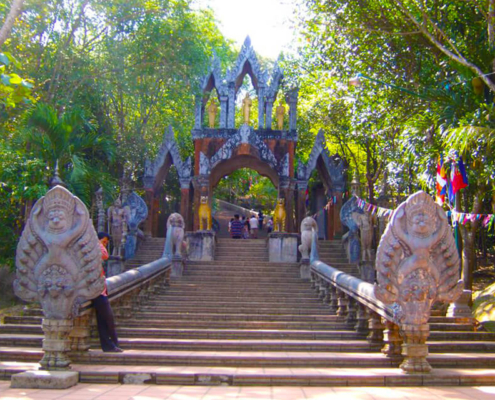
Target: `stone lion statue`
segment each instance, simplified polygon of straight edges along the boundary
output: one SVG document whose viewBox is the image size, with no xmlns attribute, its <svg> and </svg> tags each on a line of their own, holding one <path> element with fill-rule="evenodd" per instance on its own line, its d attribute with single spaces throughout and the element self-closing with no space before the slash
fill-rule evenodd
<svg viewBox="0 0 495 400">
<path fill-rule="evenodd" d="M 277 204 L 274 213 L 274 218 L 273 216 L 274 224 L 274 232 L 285 232 L 286 213 L 284 204 L 284 200 L 285 199 L 281 198 L 277 200 Z"/>
<path fill-rule="evenodd" d="M 198 210 L 199 220 L 199 229 L 200 231 L 205 230 L 211 230 L 212 228 L 212 220 L 211 209 L 208 203 L 208 196 L 201 196 L 201 203 Z"/>
<path fill-rule="evenodd" d="M 169 217 L 167 221 L 167 232 L 171 231 L 170 250 L 171 254 L 177 256 L 181 256 L 184 249 L 184 233 L 185 223 L 183 217 L 178 213 L 172 213 Z"/>
<path fill-rule="evenodd" d="M 301 225 L 301 244 L 298 248 L 301 253 L 303 259 L 309 259 L 311 250 L 312 240 L 313 231 L 318 232 L 318 228 L 316 220 L 309 216 L 302 220 Z"/>
</svg>

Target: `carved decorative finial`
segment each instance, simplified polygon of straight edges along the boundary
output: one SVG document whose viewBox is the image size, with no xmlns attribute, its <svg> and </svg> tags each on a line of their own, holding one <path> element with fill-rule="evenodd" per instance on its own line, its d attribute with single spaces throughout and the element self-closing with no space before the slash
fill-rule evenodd
<svg viewBox="0 0 495 400">
<path fill-rule="evenodd" d="M 400 327 L 406 342 L 403 347 L 403 354 L 407 357 L 400 368 L 409 373 L 428 372 L 432 369 L 426 361 L 427 349 L 425 342 L 429 334 L 428 322 L 432 305 L 435 301 L 454 302 L 462 293 L 463 283 L 459 278 L 460 262 L 453 236 L 443 209 L 435 203 L 429 195 L 421 191 L 414 194 L 398 207 L 385 231 L 377 251 L 376 265 L 378 282 L 374 289 L 377 298 L 387 304 L 392 304 L 396 310 L 394 317 L 395 321 Z"/>
<path fill-rule="evenodd" d="M 58 158 L 56 161 L 54 174 L 52 178 L 50 180 L 50 187 L 53 188 L 58 185 L 58 186 L 62 186 L 65 187 L 65 184 L 60 177 L 59 172 L 59 163 Z"/>
</svg>

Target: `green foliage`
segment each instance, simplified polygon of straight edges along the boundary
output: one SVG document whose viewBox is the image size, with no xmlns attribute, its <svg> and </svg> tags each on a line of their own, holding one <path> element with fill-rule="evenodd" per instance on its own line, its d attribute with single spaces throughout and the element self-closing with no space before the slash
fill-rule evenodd
<svg viewBox="0 0 495 400">
<path fill-rule="evenodd" d="M 24 214 L 27 206 L 45 194 L 47 187 L 47 172 L 44 161 L 31 155 L 13 149 L 7 146 L 0 146 L 0 265 L 4 264 L 13 265 L 13 256 L 16 244 L 23 225 Z"/>
</svg>

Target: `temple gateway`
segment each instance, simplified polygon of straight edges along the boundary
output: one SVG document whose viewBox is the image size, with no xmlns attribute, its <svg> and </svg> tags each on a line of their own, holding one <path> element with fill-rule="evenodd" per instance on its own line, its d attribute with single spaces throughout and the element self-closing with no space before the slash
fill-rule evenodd
<svg viewBox="0 0 495 400">
<path fill-rule="evenodd" d="M 282 93 L 281 86 L 284 76 L 283 71 L 277 61 L 270 76 L 262 69 L 248 36 L 235 63 L 224 75 L 221 70 L 219 59 L 215 56 L 207 73 L 202 80 L 202 93 L 196 97 L 195 124 L 192 133 L 194 144 L 194 159 L 182 160 L 171 128 L 166 130 L 161 147 L 155 160 L 146 160 L 144 183 L 149 214 L 145 229 L 147 236 L 158 236 L 158 192 L 172 164 L 176 166 L 182 191 L 180 212 L 184 217 L 187 230 L 199 230 L 198 209 L 202 198 L 207 198 L 211 207 L 213 190 L 222 178 L 238 169 L 247 167 L 270 179 L 278 191 L 279 198 L 284 199 L 286 212 L 286 231 L 297 232 L 299 224 L 306 215 L 306 192 L 311 174 L 316 168 L 324 185 L 314 193 L 315 207 L 323 206 L 330 196 L 333 200 L 325 212 L 318 215 L 319 233 L 321 239 L 339 238 L 342 234 L 339 214 L 342 203 L 342 195 L 345 189 L 345 161 L 338 155 L 330 156 L 326 148 L 323 132 L 318 133 L 308 162 L 295 167 L 295 155 L 298 140 L 297 123 L 298 92 L 297 87 Z M 253 103 L 248 95 L 243 101 L 243 122 L 236 124 L 235 107 L 242 83 L 247 74 L 250 78 L 257 97 L 257 130 L 253 126 L 249 114 Z M 284 124 L 285 109 L 282 105 L 283 100 L 288 106 L 288 124 Z M 276 122 L 272 118 L 274 108 L 277 116 Z M 279 107 L 274 106 L 278 98 Z"/>
</svg>

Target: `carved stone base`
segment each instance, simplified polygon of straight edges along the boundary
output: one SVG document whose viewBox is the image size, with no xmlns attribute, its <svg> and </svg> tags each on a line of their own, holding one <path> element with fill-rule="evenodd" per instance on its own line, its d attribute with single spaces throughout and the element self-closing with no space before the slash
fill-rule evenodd
<svg viewBox="0 0 495 400">
<path fill-rule="evenodd" d="M 183 274 L 183 268 L 184 268 L 183 264 L 183 260 L 181 256 L 174 255 L 172 258 L 172 266 L 171 277 L 181 277 Z"/>
<path fill-rule="evenodd" d="M 124 270 L 124 263 L 122 260 L 118 259 L 113 259 L 115 260 L 108 260 L 106 278 L 121 274 Z"/>
<path fill-rule="evenodd" d="M 308 280 L 311 278 L 310 267 L 310 260 L 308 259 L 301 259 L 300 270 L 300 275 L 301 279 Z"/>
<path fill-rule="evenodd" d="M 43 341 L 44 356 L 40 362 L 42 370 L 69 370 L 71 361 L 67 353 L 70 351 L 70 341 L 68 337 L 73 327 L 73 320 L 65 320 L 43 319 L 42 326 L 45 335 Z"/>
<path fill-rule="evenodd" d="M 201 261 L 214 261 L 215 245 L 215 233 L 212 231 L 199 231 L 197 232 L 187 232 L 185 239 L 188 244 L 188 254 L 190 260 Z"/>
<path fill-rule="evenodd" d="M 401 334 L 404 340 L 402 347 L 402 354 L 405 358 L 400 367 L 406 374 L 427 373 L 431 372 L 432 368 L 426 359 L 428 352 L 428 348 L 426 341 L 429 335 L 429 325 L 409 325 L 403 324 L 401 327 Z"/>
<path fill-rule="evenodd" d="M 459 298 L 456 302 L 450 304 L 447 313 L 447 317 L 457 317 L 472 318 L 472 310 L 471 306 L 472 300 L 472 291 L 467 290 L 463 290 L 463 292 Z"/>
<path fill-rule="evenodd" d="M 269 234 L 269 262 L 286 262 L 295 263 L 297 262 L 298 240 L 299 235 L 291 233 L 281 233 L 278 232 Z"/>
<path fill-rule="evenodd" d="M 28 371 L 11 376 L 11 388 L 36 389 L 67 389 L 77 384 L 79 380 L 79 372 L 69 371 Z"/>
<path fill-rule="evenodd" d="M 395 323 L 388 321 L 384 321 L 386 329 L 384 331 L 384 342 L 385 344 L 381 351 L 386 357 L 392 358 L 401 357 L 401 351 L 402 339 L 400 335 L 399 327 Z"/>
</svg>

